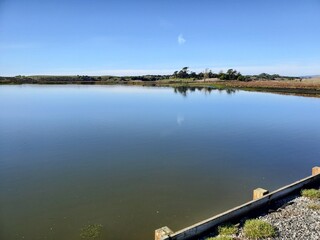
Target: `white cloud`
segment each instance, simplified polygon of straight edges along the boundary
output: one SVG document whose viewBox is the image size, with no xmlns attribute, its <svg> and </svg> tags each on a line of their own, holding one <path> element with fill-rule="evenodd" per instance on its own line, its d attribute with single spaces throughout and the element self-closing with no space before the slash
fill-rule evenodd
<svg viewBox="0 0 320 240">
<path fill-rule="evenodd" d="M 184 123 L 185 118 L 182 116 L 177 116 L 177 123 L 178 125 L 182 125 L 183 121 Z"/>
<path fill-rule="evenodd" d="M 185 43 L 186 41 L 186 40 L 181 33 L 178 37 L 178 43 L 181 45 Z"/>
</svg>

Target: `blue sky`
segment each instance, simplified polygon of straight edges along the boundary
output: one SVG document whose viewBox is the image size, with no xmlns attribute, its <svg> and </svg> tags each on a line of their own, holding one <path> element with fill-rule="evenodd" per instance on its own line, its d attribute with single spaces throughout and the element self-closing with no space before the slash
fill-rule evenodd
<svg viewBox="0 0 320 240">
<path fill-rule="evenodd" d="M 186 0 L 130 1 L 120 0 L 116 1 L 54 0 L 0 0 L 0 75 L 17 75 L 48 74 L 129 75 L 170 73 L 185 66 L 197 71 L 209 68 L 217 72 L 229 68 L 236 68 L 246 75 L 264 72 L 292 75 L 307 75 L 320 74 L 320 0 L 198 0 L 190 1 Z"/>
</svg>

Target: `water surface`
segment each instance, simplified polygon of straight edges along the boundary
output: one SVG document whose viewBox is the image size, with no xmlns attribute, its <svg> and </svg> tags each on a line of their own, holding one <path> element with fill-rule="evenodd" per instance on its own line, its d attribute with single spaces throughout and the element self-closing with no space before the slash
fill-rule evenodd
<svg viewBox="0 0 320 240">
<path fill-rule="evenodd" d="M 187 91 L 183 89 L 112 86 L 51 86 L 24 85 L 20 86 L 0 86 L 0 240 L 26 239 L 31 240 L 54 239 L 79 240 L 80 228 L 87 224 L 103 224 L 103 239 L 121 240 L 126 239 L 136 240 L 153 239 L 154 230 L 165 225 L 177 230 L 251 199 L 252 189 L 262 187 L 272 190 L 290 182 L 309 175 L 312 167 L 320 162 L 320 99 L 238 91 L 199 90 Z"/>
</svg>

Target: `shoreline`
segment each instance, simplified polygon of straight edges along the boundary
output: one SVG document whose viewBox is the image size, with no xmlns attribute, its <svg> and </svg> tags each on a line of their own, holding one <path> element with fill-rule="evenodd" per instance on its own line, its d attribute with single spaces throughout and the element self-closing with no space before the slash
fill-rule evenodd
<svg viewBox="0 0 320 240">
<path fill-rule="evenodd" d="M 312 199 L 302 196 L 299 192 L 292 195 L 277 201 L 268 209 L 262 212 L 253 218 L 245 217 L 236 222 L 235 226 L 238 228 L 236 233 L 231 236 L 232 239 L 241 240 L 246 240 L 244 232 L 244 225 L 246 220 L 253 219 L 262 220 L 272 225 L 276 231 L 276 236 L 267 239 L 279 240 L 290 239 L 316 239 L 320 238 L 320 231 L 319 233 L 320 225 L 320 213 L 319 209 L 312 209 L 312 206 L 320 207 L 320 199 Z M 216 239 L 219 234 L 215 229 L 210 233 L 198 239 L 201 240 L 207 240 L 211 238 Z M 315 189 L 319 189 L 319 184 Z"/>
<path fill-rule="evenodd" d="M 320 97 L 320 79 L 314 82 L 306 79 L 302 81 L 287 81 L 261 80 L 245 82 L 239 81 L 227 81 L 223 80 L 213 81 L 195 81 L 177 80 L 174 79 L 170 80 L 146 81 L 70 81 L 66 80 L 60 81 L 41 81 L 22 82 L 0 81 L 0 85 L 22 85 L 27 84 L 34 85 L 32 84 L 43 85 L 116 85 L 139 86 L 171 87 L 176 88 L 184 87 L 187 88 L 197 87 L 219 89 L 223 90 L 230 89 L 235 89 L 247 91 L 275 93 L 280 94 L 301 96 L 310 97 Z"/>
<path fill-rule="evenodd" d="M 298 202 L 305 197 L 314 197 L 318 198 L 318 201 L 308 202 L 308 204 L 313 204 L 313 207 L 306 209 L 302 209 L 302 213 L 308 211 L 308 213 L 315 211 L 320 208 L 320 204 L 318 195 L 307 195 L 302 194 L 304 197 L 300 197 L 301 190 L 308 189 L 319 189 L 320 185 L 320 167 L 313 167 L 311 171 L 312 175 L 289 184 L 271 192 L 262 188 L 257 188 L 253 190 L 253 200 L 240 205 L 219 214 L 213 216 L 177 231 L 173 231 L 166 226 L 155 230 L 155 240 L 184 240 L 188 239 L 207 240 L 220 239 L 218 238 L 209 239 L 212 237 L 216 237 L 220 231 L 217 231 L 219 226 L 224 226 L 230 224 L 240 227 L 237 231 L 237 235 L 227 238 L 230 239 L 244 240 L 248 238 L 243 238 L 242 230 L 243 224 L 246 220 L 253 219 L 263 219 L 268 220 L 277 227 L 278 237 L 287 236 L 283 231 L 288 231 L 289 226 L 286 224 L 280 226 L 283 221 L 280 221 L 288 215 L 282 216 L 281 214 L 283 209 L 292 204 L 292 200 L 298 199 Z M 320 224 L 316 227 L 320 230 Z M 293 208 L 288 210 L 292 212 Z M 317 218 L 320 217 L 317 212 Z M 295 228 L 298 232 L 301 230 Z M 298 216 L 301 212 L 299 210 Z"/>
</svg>

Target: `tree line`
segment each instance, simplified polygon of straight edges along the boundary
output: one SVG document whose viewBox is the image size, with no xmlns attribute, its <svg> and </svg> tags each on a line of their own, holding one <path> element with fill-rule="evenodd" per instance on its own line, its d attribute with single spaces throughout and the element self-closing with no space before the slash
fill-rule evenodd
<svg viewBox="0 0 320 240">
<path fill-rule="evenodd" d="M 132 76 L 89 76 L 85 75 L 65 76 L 50 76 L 46 75 L 30 76 L 23 76 L 19 75 L 14 77 L 0 77 L 0 84 L 8 84 L 12 83 L 17 84 L 27 83 L 31 84 L 35 83 L 40 84 L 65 84 L 69 83 L 80 84 L 101 84 L 124 83 L 124 84 L 135 81 L 150 82 L 165 80 L 173 81 L 177 81 L 180 79 L 185 79 L 189 81 L 200 80 L 206 81 L 208 79 L 216 79 L 228 81 L 236 80 L 241 81 L 264 80 L 285 80 L 302 79 L 297 77 L 282 76 L 278 74 L 272 74 L 262 73 L 258 75 L 243 75 L 238 71 L 233 69 L 229 69 L 225 72 L 221 70 L 218 74 L 209 69 L 205 69 L 204 71 L 198 73 L 189 70 L 189 67 L 184 67 L 178 71 L 174 71 L 173 74 L 163 75 L 154 75 Z"/>
<path fill-rule="evenodd" d="M 286 79 L 290 80 L 297 79 L 297 77 L 280 76 L 279 74 L 272 74 L 262 73 L 258 75 L 242 75 L 239 71 L 232 69 L 228 69 L 226 72 L 222 71 L 218 72 L 220 73 L 215 73 L 211 70 L 210 69 L 206 69 L 202 72 L 198 73 L 189 70 L 189 67 L 184 67 L 179 71 L 175 71 L 172 75 L 171 77 L 177 79 L 199 79 L 197 80 L 204 79 L 202 80 L 215 78 L 221 80 L 236 80 L 241 81 L 262 80 L 267 80 Z"/>
</svg>

